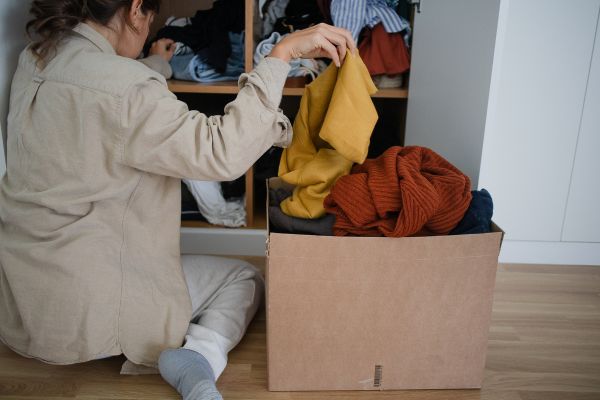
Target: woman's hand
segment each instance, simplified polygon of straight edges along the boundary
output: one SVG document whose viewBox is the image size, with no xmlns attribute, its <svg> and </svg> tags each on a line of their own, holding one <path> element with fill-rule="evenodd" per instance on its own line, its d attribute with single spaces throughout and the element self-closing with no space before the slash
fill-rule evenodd
<svg viewBox="0 0 600 400">
<path fill-rule="evenodd" d="M 348 30 L 322 23 L 303 30 L 297 31 L 286 36 L 271 51 L 270 56 L 279 58 L 287 62 L 294 58 L 317 58 L 324 57 L 331 58 L 338 68 L 344 59 L 348 48 L 354 54 L 356 50 L 356 45 L 351 34 Z"/>
<path fill-rule="evenodd" d="M 167 62 L 171 60 L 175 51 L 175 42 L 170 39 L 163 38 L 158 40 L 153 43 L 149 51 L 149 55 L 158 55 L 167 61 Z"/>
</svg>

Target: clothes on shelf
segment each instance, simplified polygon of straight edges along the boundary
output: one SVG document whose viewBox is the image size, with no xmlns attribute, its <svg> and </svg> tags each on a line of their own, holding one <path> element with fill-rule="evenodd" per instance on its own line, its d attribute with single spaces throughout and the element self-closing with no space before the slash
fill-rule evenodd
<svg viewBox="0 0 600 400">
<path fill-rule="evenodd" d="M 398 33 L 402 32 L 407 43 L 410 37 L 411 30 L 409 22 L 405 19 L 399 16 L 397 12 L 387 4 L 385 0 L 331 0 L 330 7 L 331 17 L 335 26 L 346 28 L 351 32 L 355 41 L 358 42 L 359 35 L 365 26 L 372 28 L 381 22 L 386 32 L 391 33 Z"/>
<path fill-rule="evenodd" d="M 409 22 L 396 11 L 405 8 L 396 0 L 321 0 L 319 5 L 323 13 L 330 12 L 332 21 L 335 25 L 350 30 L 358 45 L 361 56 L 368 68 L 371 75 L 375 77 L 374 82 L 378 88 L 393 88 L 402 86 L 403 81 L 402 74 L 410 69 L 410 57 L 408 49 L 411 31 Z"/>
<path fill-rule="evenodd" d="M 324 61 L 312 59 L 303 59 L 299 58 L 290 60 L 291 69 L 288 76 L 292 77 L 305 76 L 309 76 L 314 80 L 320 73 L 324 71 L 327 65 Z M 270 36 L 262 41 L 257 45 L 254 57 L 254 65 L 258 65 L 262 59 L 270 54 L 274 46 L 282 40 L 286 35 L 282 35 L 278 32 L 273 32 Z"/>
<path fill-rule="evenodd" d="M 196 81 L 206 83 L 231 80 L 237 80 L 244 71 L 244 32 L 240 33 L 228 32 L 231 50 L 231 54 L 227 60 L 225 71 L 220 72 L 214 68 L 208 61 L 208 56 L 202 51 L 196 54 L 191 54 L 176 56 L 173 57 L 170 62 L 173 72 L 174 79 Z"/>
<path fill-rule="evenodd" d="M 324 21 L 329 24 L 332 24 L 332 20 L 331 16 L 330 7 L 331 0 L 316 0 L 318 6 L 324 18 Z"/>
<path fill-rule="evenodd" d="M 197 205 L 196 201 L 185 184 L 186 183 L 181 182 L 181 221 L 201 221 L 208 222 L 204 216 L 200 212 Z"/>
<path fill-rule="evenodd" d="M 453 165 L 432 150 L 424 147 L 414 146 L 403 147 L 393 146 L 376 159 L 368 159 L 361 165 L 355 165 L 350 175 L 340 177 L 333 186 L 330 193 L 324 200 L 325 209 L 336 216 L 333 233 L 338 236 L 352 235 L 401 237 L 414 235 L 447 234 L 460 222 L 468 208 L 472 197 L 470 189 L 470 179 Z"/>
<path fill-rule="evenodd" d="M 183 27 L 192 23 L 191 18 L 187 17 L 182 17 L 178 18 L 174 16 L 170 16 L 165 23 L 165 26 L 172 26 Z M 194 50 L 189 46 L 181 42 L 175 42 L 175 48 L 174 55 L 180 55 L 193 54 Z"/>
<path fill-rule="evenodd" d="M 395 88 L 401 87 L 403 83 L 403 76 L 400 74 L 396 75 L 390 75 L 392 76 L 384 75 L 378 75 L 372 77 L 374 83 L 378 89 Z"/>
<path fill-rule="evenodd" d="M 223 197 L 220 182 L 182 179 L 195 199 L 200 211 L 209 223 L 229 227 L 238 227 L 245 226 L 246 222 L 246 212 L 243 199 L 232 200 L 228 201 Z"/>
<path fill-rule="evenodd" d="M 244 10 L 244 0 L 219 0 L 214 3 L 212 8 L 208 10 L 199 10 L 190 20 L 190 24 L 182 26 L 165 26 L 159 30 L 155 39 L 168 38 L 188 46 L 195 52 L 207 48 L 206 62 L 219 73 L 223 73 L 229 65 L 228 59 L 232 53 L 229 32 L 239 33 L 244 30 L 245 15 Z"/>
<path fill-rule="evenodd" d="M 288 4 L 290 0 L 267 0 L 265 5 L 262 6 L 266 8 L 262 16 L 263 21 L 262 25 L 261 36 L 263 38 L 267 37 L 273 32 L 276 22 L 281 18 L 285 16 L 285 11 Z"/>
<path fill-rule="evenodd" d="M 278 175 L 279 165 L 283 149 L 275 146 L 266 151 L 253 166 L 253 170 L 254 180 L 263 184 L 268 179 L 272 177 L 276 177 Z"/>
<path fill-rule="evenodd" d="M 223 195 L 223 197 L 227 200 L 244 197 L 245 193 L 245 189 L 246 177 L 247 176 L 243 175 L 240 177 L 232 181 L 226 181 L 220 182 Z"/>
<path fill-rule="evenodd" d="M 358 55 L 349 52 L 340 68 L 332 64 L 314 81 L 307 86 L 300 102 L 300 107 L 293 126 L 294 135 L 290 146 L 283 151 L 278 173 L 282 180 L 295 186 L 292 196 L 281 203 L 281 209 L 286 215 L 304 218 L 318 218 L 324 215 L 323 199 L 328 195 L 331 185 L 340 177 L 349 173 L 353 163 L 362 163 L 366 158 L 372 132 L 378 117 L 376 109 L 370 96 L 377 92 L 366 67 Z"/>
<path fill-rule="evenodd" d="M 280 203 L 291 195 L 292 191 L 285 188 L 269 188 L 269 219 L 272 231 L 283 233 L 306 234 L 329 236 L 333 236 L 333 225 L 335 221 L 335 217 L 331 214 L 326 214 L 322 217 L 314 219 L 310 219 L 291 217 L 282 212 L 280 207 Z"/>
<path fill-rule="evenodd" d="M 472 191 L 472 199 L 466 213 L 459 223 L 450 233 L 451 235 L 466 234 L 471 234 L 486 233 L 491 231 L 491 222 L 493 214 L 493 202 L 490 194 L 485 188 L 478 191 Z"/>
<path fill-rule="evenodd" d="M 184 27 L 191 24 L 191 18 L 187 17 L 182 17 L 178 18 L 174 16 L 170 16 L 165 23 L 165 26 L 171 26 Z M 175 48 L 174 55 L 178 56 L 180 55 L 193 54 L 194 50 L 189 46 L 181 42 L 175 42 Z"/>
<path fill-rule="evenodd" d="M 392 76 L 401 74 L 407 71 L 410 67 L 410 55 L 403 39 L 400 33 L 387 33 L 381 23 L 370 29 L 368 28 L 363 31 L 363 38 L 359 45 L 359 51 L 364 62 L 368 69 L 370 74 L 375 76 L 380 75 Z"/>
<path fill-rule="evenodd" d="M 304 29 L 317 24 L 323 22 L 324 18 L 315 0 L 290 0 L 285 10 L 285 16 L 278 18 L 274 24 L 273 31 L 278 32 L 282 34 L 291 33 L 298 30 Z"/>
</svg>

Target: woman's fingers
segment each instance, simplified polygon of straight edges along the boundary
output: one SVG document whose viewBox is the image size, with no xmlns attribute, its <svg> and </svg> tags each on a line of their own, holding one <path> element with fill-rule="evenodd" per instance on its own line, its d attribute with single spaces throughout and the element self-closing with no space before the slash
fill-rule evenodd
<svg viewBox="0 0 600 400">
<path fill-rule="evenodd" d="M 320 34 L 320 37 L 317 42 L 317 46 L 321 49 L 332 59 L 336 66 L 340 67 L 341 64 L 340 60 L 340 56 L 336 47 L 324 36 Z"/>
<path fill-rule="evenodd" d="M 150 55 L 159 55 L 167 61 L 171 61 L 170 60 L 173 56 L 176 47 L 174 46 L 175 42 L 170 39 L 163 38 L 156 41 L 151 45 L 150 51 Z"/>
<path fill-rule="evenodd" d="M 332 26 L 330 26 L 332 29 L 340 35 L 344 37 L 346 42 L 346 46 L 354 55 L 356 52 L 356 44 L 354 40 L 350 31 L 346 29 Z"/>
<path fill-rule="evenodd" d="M 346 39 L 344 36 L 333 30 L 325 28 L 322 28 L 321 33 L 327 40 L 336 46 L 340 61 L 343 61 L 346 55 L 347 47 Z"/>
<path fill-rule="evenodd" d="M 335 27 L 323 23 L 312 27 L 292 33 L 275 46 L 271 52 L 271 56 L 277 57 L 287 61 L 291 58 L 296 58 L 301 57 L 306 58 L 327 57 L 333 60 L 335 64 L 339 67 L 346 56 L 349 49 L 354 54 L 356 51 L 356 45 L 349 31 L 343 28 Z"/>
</svg>

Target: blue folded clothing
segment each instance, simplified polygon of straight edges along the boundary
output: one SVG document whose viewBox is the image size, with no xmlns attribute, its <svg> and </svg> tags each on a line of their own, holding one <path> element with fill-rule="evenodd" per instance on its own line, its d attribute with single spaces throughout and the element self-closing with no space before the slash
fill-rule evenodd
<svg viewBox="0 0 600 400">
<path fill-rule="evenodd" d="M 201 51 L 197 54 L 175 55 L 170 62 L 173 72 L 174 79 L 194 81 L 205 83 L 233 80 L 237 80 L 244 71 L 244 32 L 238 33 L 229 32 L 229 37 L 231 45 L 231 54 L 227 60 L 226 68 L 224 72 L 220 73 L 207 62 L 208 58 L 206 52 Z"/>
</svg>

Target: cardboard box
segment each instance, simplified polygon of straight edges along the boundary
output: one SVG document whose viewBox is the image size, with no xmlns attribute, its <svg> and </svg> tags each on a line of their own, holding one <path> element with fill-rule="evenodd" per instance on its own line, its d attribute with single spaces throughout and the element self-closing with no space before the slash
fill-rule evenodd
<svg viewBox="0 0 600 400">
<path fill-rule="evenodd" d="M 494 223 L 492 234 L 394 238 L 376 237 L 332 237 L 275 233 L 269 231 L 267 247 L 267 332 L 268 388 L 272 391 L 425 389 L 480 388 L 483 378 L 496 272 L 503 233 Z M 278 178 L 273 178 L 267 184 L 276 188 L 283 184 Z"/>
</svg>

